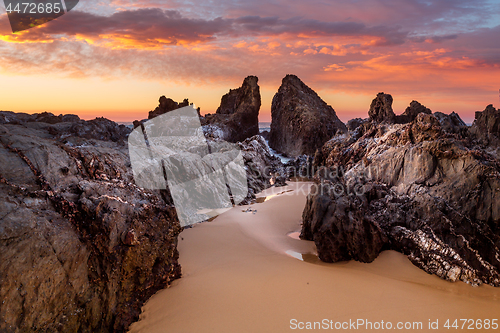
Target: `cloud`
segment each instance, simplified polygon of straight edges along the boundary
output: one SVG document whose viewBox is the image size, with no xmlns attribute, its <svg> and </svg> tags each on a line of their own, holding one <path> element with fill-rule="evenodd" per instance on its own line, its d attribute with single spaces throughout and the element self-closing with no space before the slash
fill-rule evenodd
<svg viewBox="0 0 500 333">
<path fill-rule="evenodd" d="M 25 42 L 48 41 L 70 37 L 78 37 L 92 43 L 101 41 L 112 43 L 114 47 L 139 47 L 157 48 L 166 45 L 179 45 L 191 43 L 206 43 L 221 37 L 277 36 L 286 35 L 292 38 L 298 36 L 303 38 L 320 37 L 351 36 L 369 36 L 376 37 L 379 45 L 403 44 L 407 33 L 400 31 L 400 27 L 392 27 L 380 26 L 369 27 L 362 23 L 348 22 L 327 22 L 297 17 L 286 19 L 275 17 L 245 16 L 233 19 L 228 18 L 202 19 L 184 17 L 180 12 L 173 10 L 164 10 L 157 8 L 140 8 L 142 9 L 120 11 L 108 16 L 102 16 L 86 12 L 75 11 L 47 24 L 19 34 L 8 36 L 4 31 L 4 40 L 15 42 Z M 6 16 L 2 16 L 2 20 L 6 20 Z"/>
<path fill-rule="evenodd" d="M 26 75 L 35 74 L 57 76 L 121 78 L 175 82 L 190 84 L 241 84 L 241 78 L 251 74 L 259 76 L 261 85 L 276 84 L 287 73 L 294 72 L 306 82 L 330 91 L 359 92 L 386 90 L 393 93 L 415 91 L 432 94 L 460 92 L 461 98 L 469 94 L 485 96 L 493 87 L 498 92 L 494 78 L 500 74 L 500 26 L 492 26 L 487 1 L 478 0 L 477 7 L 468 9 L 468 1 L 371 0 L 326 2 L 319 0 L 288 2 L 283 0 L 246 2 L 238 0 L 223 0 L 199 7 L 179 1 L 157 2 L 119 0 L 105 3 L 116 10 L 111 12 L 97 10 L 100 1 L 90 0 L 93 9 L 88 11 L 87 3 L 57 20 L 23 33 L 12 35 L 5 15 L 0 15 L 0 70 L 11 75 Z M 484 21 L 478 19 L 482 12 Z"/>
</svg>

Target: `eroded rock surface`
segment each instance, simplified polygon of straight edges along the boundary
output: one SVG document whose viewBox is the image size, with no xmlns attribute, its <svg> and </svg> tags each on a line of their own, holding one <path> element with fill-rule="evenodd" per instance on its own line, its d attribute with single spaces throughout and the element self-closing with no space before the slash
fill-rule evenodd
<svg viewBox="0 0 500 333">
<path fill-rule="evenodd" d="M 123 144 L 129 131 L 108 120 L 64 122 L 28 122 L 19 119 L 0 125 L 0 255 L 1 286 L 0 332 L 124 332 L 129 324 L 138 317 L 142 304 L 156 291 L 169 285 L 172 280 L 180 277 L 177 248 L 177 236 L 181 229 L 174 209 L 169 198 L 164 191 L 147 191 L 135 186 L 131 173 L 127 147 Z"/>
<path fill-rule="evenodd" d="M 471 127 L 471 135 L 461 129 L 464 125 L 459 116 L 441 114 L 437 117 L 425 111 L 418 113 L 413 121 L 407 124 L 397 124 L 369 122 L 363 124 L 347 135 L 337 136 L 328 141 L 316 155 L 314 160 L 316 189 L 308 198 L 303 214 L 302 238 L 315 241 L 321 259 L 330 262 L 353 259 L 369 263 L 383 250 L 392 249 L 406 254 L 413 263 L 426 271 L 451 281 L 459 280 L 474 284 L 486 283 L 500 287 L 500 162 L 493 152 L 498 148 L 493 137 L 500 115 L 490 106 L 484 112 L 476 115 L 477 128 L 483 128 L 482 137 Z"/>
<path fill-rule="evenodd" d="M 208 114 L 201 119 L 206 133 L 220 139 L 230 142 L 240 142 L 255 135 L 259 134 L 258 118 L 261 102 L 260 89 L 258 85 L 258 78 L 255 76 L 249 76 L 244 79 L 241 87 L 231 90 L 221 98 L 221 103 L 215 114 Z"/>
<path fill-rule="evenodd" d="M 1 113 L 9 118 L 0 125 L 0 296 L 0 332 L 125 332 L 129 324 L 138 318 L 142 304 L 158 290 L 166 287 L 182 274 L 178 263 L 177 236 L 182 229 L 169 190 L 146 190 L 137 186 L 132 173 L 127 140 L 130 129 L 105 119 L 86 121 L 76 119 L 72 122 L 45 122 L 34 119 L 32 115 Z M 285 184 L 286 175 L 280 160 L 272 155 L 264 139 L 257 135 L 239 144 L 248 174 L 248 194 L 245 202 L 252 202 L 258 192 L 273 185 Z M 207 140 L 213 151 L 225 151 L 224 142 Z"/>
<path fill-rule="evenodd" d="M 484 111 L 480 112 L 476 112 L 474 122 L 469 129 L 472 137 L 485 149 L 496 156 L 498 158 L 500 158 L 500 110 L 495 109 L 492 105 L 488 105 Z"/>
<path fill-rule="evenodd" d="M 393 99 L 391 95 L 381 92 L 377 94 L 376 98 L 372 100 L 369 111 L 368 110 L 369 119 L 378 122 L 384 122 L 393 123 L 395 120 L 395 116 L 394 112 L 392 108 Z"/>
<path fill-rule="evenodd" d="M 282 186 L 286 185 L 287 173 L 286 175 L 285 169 L 280 159 L 272 154 L 264 138 L 260 135 L 256 135 L 247 139 L 239 144 L 243 157 L 246 166 L 249 192 L 247 198 L 243 203 L 249 203 L 255 199 L 255 195 L 263 190 L 272 186 Z"/>
<path fill-rule="evenodd" d="M 409 106 L 405 109 L 404 113 L 396 117 L 396 121 L 399 123 L 407 123 L 412 121 L 415 120 L 418 115 L 418 114 L 423 113 L 428 114 L 432 114 L 432 111 L 428 108 L 421 104 L 417 101 L 412 101 Z"/>
<path fill-rule="evenodd" d="M 310 88 L 306 85 L 295 75 L 288 75 L 283 78 L 282 83 L 278 91 L 273 98 L 271 110 L 272 119 L 269 143 L 270 147 L 283 154 L 294 157 L 305 154 L 310 155 L 314 155 L 315 151 L 336 134 L 347 132 L 346 126 L 340 121 L 332 107 L 328 105 Z"/>
</svg>

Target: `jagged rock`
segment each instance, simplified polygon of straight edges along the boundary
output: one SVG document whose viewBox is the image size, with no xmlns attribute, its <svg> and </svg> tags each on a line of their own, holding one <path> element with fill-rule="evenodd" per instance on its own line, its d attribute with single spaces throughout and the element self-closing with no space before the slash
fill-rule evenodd
<svg viewBox="0 0 500 333">
<path fill-rule="evenodd" d="M 249 76 L 244 79 L 241 87 L 230 91 L 221 98 L 221 103 L 215 114 L 207 114 L 202 121 L 202 125 L 210 125 L 218 127 L 222 132 L 221 139 L 231 142 L 240 142 L 259 133 L 258 121 L 258 117 L 261 104 L 260 89 L 258 85 L 258 78 L 255 76 Z"/>
<path fill-rule="evenodd" d="M 54 124 L 58 123 L 65 122 L 75 123 L 81 120 L 77 115 L 70 114 L 55 116 L 54 114 L 46 112 L 32 114 L 20 113 L 16 113 L 8 111 L 0 111 L 0 124 L 8 124 L 6 123 L 15 124 L 23 124 L 31 122 L 39 122 L 43 123 Z"/>
<path fill-rule="evenodd" d="M 475 118 L 474 122 L 470 128 L 470 131 L 473 136 L 478 139 L 479 142 L 484 145 L 494 145 L 498 146 L 500 142 L 500 110 L 495 109 L 490 103 L 483 112 L 477 111 L 475 114 Z"/>
<path fill-rule="evenodd" d="M 133 127 L 134 129 L 138 127 L 140 127 L 142 122 L 137 120 L 134 120 L 133 123 Z"/>
<path fill-rule="evenodd" d="M 265 140 L 269 140 L 270 136 L 270 132 L 266 130 L 263 131 L 259 133 Z"/>
<path fill-rule="evenodd" d="M 74 124 L 61 122 L 54 124 L 32 122 L 15 125 L 11 122 L 0 126 L 0 253 L 1 285 L 0 332 L 124 332 L 129 324 L 138 318 L 142 304 L 158 290 L 164 288 L 181 274 L 176 246 L 177 236 L 181 229 L 171 201 L 164 191 L 148 191 L 134 186 L 127 149 L 122 143 L 102 140 L 113 139 L 113 135 L 105 132 L 121 127 L 104 118 L 89 122 L 78 121 L 76 130 L 72 131 Z"/>
<path fill-rule="evenodd" d="M 421 104 L 417 101 L 413 100 L 410 104 L 410 106 L 406 108 L 405 112 L 403 114 L 396 117 L 396 122 L 401 123 L 407 123 L 411 122 L 416 119 L 419 113 L 432 114 L 432 111 Z"/>
<path fill-rule="evenodd" d="M 500 287 L 500 161 L 471 140 L 467 140 L 443 129 L 438 119 L 433 114 L 419 113 L 413 122 L 406 124 L 363 124 L 363 136 L 338 136 L 329 141 L 322 147 L 320 157 L 314 163 L 320 166 L 314 178 L 318 189 L 309 194 L 303 216 L 302 238 L 316 241 L 320 259 L 327 261 L 333 261 L 353 259 L 366 262 L 373 260 L 381 250 L 392 249 L 406 254 L 413 263 L 428 272 L 452 281 L 460 280 L 472 284 L 486 283 Z"/>
<path fill-rule="evenodd" d="M 355 118 L 350 120 L 349 120 L 346 126 L 349 131 L 353 131 L 355 130 L 364 123 L 369 120 L 359 118 Z"/>
<path fill-rule="evenodd" d="M 396 117 L 393 111 L 392 107 L 393 99 L 391 95 L 382 92 L 378 93 L 376 98 L 372 100 L 369 111 L 368 110 L 369 119 L 376 122 L 381 122 L 394 123 Z"/>
<path fill-rule="evenodd" d="M 286 185 L 286 180 L 287 176 L 283 165 L 280 159 L 272 154 L 264 138 L 260 135 L 256 135 L 245 140 L 239 144 L 243 157 L 247 171 L 247 177 L 249 192 L 247 198 L 242 204 L 250 203 L 251 201 L 255 199 L 255 195 L 263 190 L 272 186 L 282 186 Z"/>
<path fill-rule="evenodd" d="M 313 177 L 313 157 L 306 155 L 301 155 L 290 161 L 284 165 L 288 178 L 304 178 L 309 179 Z"/>
<path fill-rule="evenodd" d="M 271 110 L 272 119 L 269 143 L 270 146 L 277 151 L 288 156 L 298 156 L 303 154 L 314 155 L 315 151 L 336 134 L 347 132 L 346 126 L 340 121 L 332 107 L 328 105 L 310 88 L 306 85 L 295 75 L 286 75 L 278 91 L 273 98 Z"/>
<path fill-rule="evenodd" d="M 319 258 L 326 262 L 335 262 L 353 259 L 362 262 L 372 262 L 378 255 L 387 241 L 386 237 L 378 223 L 371 217 L 366 215 L 364 210 L 360 209 L 367 200 L 354 194 L 339 196 L 335 198 L 336 188 L 328 183 L 318 184 L 314 191 L 317 195 L 309 195 L 303 214 L 303 224 L 301 238 L 314 241 L 317 247 Z"/>
<path fill-rule="evenodd" d="M 19 125 L 29 128 L 45 131 L 51 136 L 57 139 L 63 139 L 67 137 L 74 137 L 106 141 L 111 141 L 124 144 L 127 137 L 131 130 L 124 125 L 120 125 L 105 118 L 101 117 L 88 121 L 81 120 L 77 115 L 70 114 L 55 116 L 51 113 L 29 114 L 0 111 L 0 124 Z"/>
<path fill-rule="evenodd" d="M 438 119 L 443 130 L 449 133 L 453 133 L 460 134 L 463 136 L 467 136 L 467 126 L 457 113 L 453 112 L 448 115 L 440 112 L 436 112 L 432 114 Z"/>
<path fill-rule="evenodd" d="M 178 103 L 171 99 L 164 96 L 159 97 L 159 106 L 156 107 L 154 111 L 150 111 L 148 115 L 148 119 L 151 119 L 158 116 L 174 110 L 180 108 L 190 105 L 188 99 L 184 99 L 182 103 Z"/>
</svg>

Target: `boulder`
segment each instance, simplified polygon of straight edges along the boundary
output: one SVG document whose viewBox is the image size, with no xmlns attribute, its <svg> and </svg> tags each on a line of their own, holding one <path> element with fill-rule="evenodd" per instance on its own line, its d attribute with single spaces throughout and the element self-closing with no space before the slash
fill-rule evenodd
<svg viewBox="0 0 500 333">
<path fill-rule="evenodd" d="M 278 91 L 273 98 L 271 110 L 272 121 L 271 126 L 269 143 L 270 147 L 287 156 L 295 157 L 303 154 L 314 155 L 316 150 L 335 135 L 347 132 L 346 126 L 340 121 L 332 107 L 328 105 L 310 88 L 306 85 L 295 75 L 288 75 L 283 78 L 282 83 Z"/>
</svg>

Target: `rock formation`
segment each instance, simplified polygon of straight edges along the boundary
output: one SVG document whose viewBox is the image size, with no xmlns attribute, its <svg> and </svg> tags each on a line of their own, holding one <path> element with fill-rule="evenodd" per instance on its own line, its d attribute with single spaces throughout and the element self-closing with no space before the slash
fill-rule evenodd
<svg viewBox="0 0 500 333">
<path fill-rule="evenodd" d="M 384 123 L 391 124 L 395 123 L 404 124 L 411 122 L 416 119 L 417 115 L 421 113 L 428 114 L 432 114 L 432 111 L 417 101 L 413 100 L 401 115 L 395 115 L 395 114 L 392 108 L 393 99 L 391 95 L 382 92 L 377 94 L 376 98 L 373 99 L 368 112 L 370 121 L 377 123 Z"/>
<path fill-rule="evenodd" d="M 257 135 L 247 139 L 239 144 L 247 170 L 248 185 L 249 191 L 247 198 L 244 203 L 249 203 L 255 199 L 255 195 L 263 190 L 272 186 L 282 186 L 286 185 L 286 180 L 287 176 L 284 167 L 279 158 L 271 154 L 269 147 L 263 137 L 259 135 Z"/>
<path fill-rule="evenodd" d="M 47 115 L 42 116 L 0 112 L 0 268 L 2 273 L 0 288 L 0 332 L 125 332 L 129 324 L 138 318 L 142 304 L 158 290 L 164 288 L 181 276 L 177 248 L 177 236 L 182 229 L 169 190 L 146 190 L 137 186 L 133 177 L 126 142 L 130 129 L 103 118 L 87 121 L 64 116 L 55 118 L 69 119 L 74 122 L 47 122 Z M 254 201 L 256 193 L 272 185 L 284 184 L 286 176 L 280 160 L 272 155 L 262 136 L 255 136 L 239 143 L 248 173 L 248 194 L 245 202 Z M 209 142 L 213 147 L 219 142 Z"/>
<path fill-rule="evenodd" d="M 407 123 L 412 121 L 416 118 L 418 114 L 423 113 L 428 114 L 432 114 L 432 111 L 421 104 L 417 101 L 413 100 L 410 104 L 410 106 L 406 108 L 405 112 L 403 114 L 396 117 L 396 121 L 399 123 Z"/>
<path fill-rule="evenodd" d="M 467 136 L 467 126 L 457 113 L 453 112 L 451 114 L 447 115 L 443 113 L 439 112 L 432 113 L 439 121 L 442 127 L 446 132 L 460 134 L 464 137 Z"/>
<path fill-rule="evenodd" d="M 170 98 L 166 98 L 165 96 L 161 96 L 159 99 L 159 104 L 155 109 L 155 110 L 149 112 L 148 116 L 148 120 L 158 116 L 174 110 L 180 108 L 190 105 L 188 99 L 184 99 L 181 103 L 176 102 Z"/>
<path fill-rule="evenodd" d="M 306 85 L 295 75 L 288 75 L 283 78 L 282 83 L 278 91 L 273 98 L 271 110 L 272 121 L 271 126 L 269 143 L 270 147 L 283 154 L 295 157 L 303 154 L 314 155 L 315 151 L 336 134 L 347 132 L 346 126 L 340 121 L 332 107 L 328 105 L 310 88 Z"/>
<path fill-rule="evenodd" d="M 473 137 L 483 146 L 487 146 L 497 148 L 499 148 L 500 144 L 500 110 L 495 109 L 492 105 L 488 105 L 484 111 L 475 113 L 475 118 L 474 122 L 470 128 L 470 132 Z"/>
<path fill-rule="evenodd" d="M 206 132 L 213 133 L 220 129 L 221 139 L 231 142 L 240 142 L 255 135 L 259 134 L 258 118 L 261 102 L 260 90 L 258 84 L 258 78 L 255 76 L 249 76 L 244 79 L 241 87 L 230 91 L 221 98 L 221 103 L 215 114 L 207 114 L 202 120 L 202 124 L 207 126 Z"/>
<path fill-rule="evenodd" d="M 368 110 L 369 119 L 376 122 L 384 122 L 393 123 L 395 120 L 395 115 L 392 108 L 393 99 L 391 95 L 381 92 L 377 94 L 376 98 L 372 100 L 369 111 Z"/>
<path fill-rule="evenodd" d="M 105 118 L 98 118 L 88 121 L 81 120 L 77 115 L 63 115 L 55 116 L 51 113 L 29 114 L 0 111 L 0 124 L 13 125 L 19 125 L 36 130 L 46 131 L 52 136 L 57 139 L 64 139 L 65 137 L 76 136 L 86 139 L 93 139 L 105 141 L 110 141 L 123 144 L 125 139 L 131 130 L 127 127 L 116 123 Z"/>
<path fill-rule="evenodd" d="M 350 120 L 349 120 L 346 126 L 349 131 L 353 131 L 359 127 L 360 126 L 367 121 L 369 120 L 360 118 L 355 118 Z"/>
<path fill-rule="evenodd" d="M 309 195 L 303 214 L 302 238 L 315 241 L 321 259 L 328 262 L 353 259 L 368 263 L 374 260 L 382 250 L 391 249 L 404 253 L 417 266 L 444 279 L 477 284 L 485 283 L 500 287 L 500 159 L 490 152 L 499 147 L 491 137 L 497 128 L 500 115 L 491 106 L 476 115 L 476 124 L 471 129 L 472 134 L 460 134 L 455 129 L 463 125 L 458 116 L 441 114 L 437 117 L 426 112 L 419 112 L 414 120 L 408 124 L 364 123 L 347 136 L 337 136 L 328 141 L 316 154 L 314 164 L 317 170 L 315 175 L 316 189 Z M 486 132 L 477 142 L 475 136 Z"/>
<path fill-rule="evenodd" d="M 147 191 L 135 186 L 131 173 L 127 147 L 123 143 L 128 132 L 122 127 L 108 120 L 65 122 L 25 122 L 25 117 L 9 114 L 9 122 L 0 125 L 0 204 L 2 215 L 0 222 L 0 262 L 2 274 L 0 296 L 3 301 L 0 310 L 0 331 L 5 332 L 124 332 L 129 324 L 138 317 L 143 302 L 160 289 L 168 286 L 171 281 L 180 277 L 180 267 L 177 261 L 177 236 L 181 229 L 169 197 L 165 191 Z"/>
</svg>

